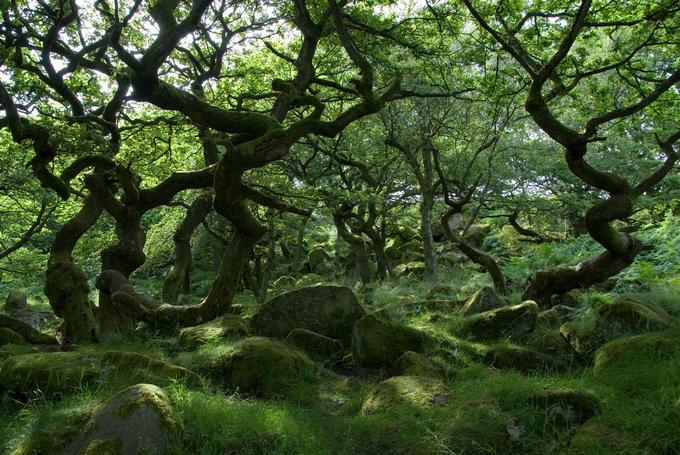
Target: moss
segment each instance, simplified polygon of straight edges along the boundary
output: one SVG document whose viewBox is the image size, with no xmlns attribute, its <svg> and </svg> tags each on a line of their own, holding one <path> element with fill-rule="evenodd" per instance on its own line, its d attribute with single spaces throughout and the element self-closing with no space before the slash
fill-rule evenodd
<svg viewBox="0 0 680 455">
<path fill-rule="evenodd" d="M 680 331 L 674 329 L 669 331 L 656 332 L 617 339 L 601 347 L 595 354 L 594 369 L 597 373 L 611 368 L 624 367 L 650 361 L 666 359 L 680 354 Z"/>
<path fill-rule="evenodd" d="M 604 339 L 609 341 L 621 336 L 646 332 L 663 330 L 669 328 L 679 326 L 678 321 L 671 317 L 664 308 L 658 305 L 630 298 L 618 300 L 612 303 L 601 306 L 598 311 L 597 318 L 597 327 Z"/>
<path fill-rule="evenodd" d="M 365 415 L 388 412 L 404 407 L 411 409 L 421 410 L 437 406 L 442 406 L 447 402 L 450 392 L 440 380 L 424 376 L 395 376 L 384 381 L 375 386 L 364 402 L 361 408 L 361 413 Z"/>
<path fill-rule="evenodd" d="M 241 317 L 234 315 L 228 314 L 198 326 L 181 328 L 178 339 L 180 344 L 185 347 L 193 348 L 221 338 L 236 338 L 248 335 L 249 331 L 247 324 Z"/>
<path fill-rule="evenodd" d="M 580 357 L 588 359 L 603 342 L 601 338 L 593 326 L 586 323 L 567 322 L 561 326 L 559 330 L 561 334 L 575 353 L 577 353 Z"/>
<path fill-rule="evenodd" d="M 91 406 L 81 406 L 77 407 L 45 412 L 40 416 L 32 427 L 30 432 L 20 441 L 13 455 L 48 455 L 61 452 L 81 431 L 94 410 Z"/>
<path fill-rule="evenodd" d="M 26 344 L 25 339 L 18 333 L 11 329 L 4 327 L 0 327 L 0 347 L 7 344 L 22 345 Z"/>
<path fill-rule="evenodd" d="M 0 360 L 4 359 L 8 357 L 13 356 L 26 354 L 37 353 L 41 351 L 36 347 L 23 344 L 19 345 L 11 344 L 4 344 L 0 349 Z"/>
<path fill-rule="evenodd" d="M 425 270 L 425 266 L 423 262 L 415 261 L 411 262 L 397 265 L 394 269 L 395 274 L 399 277 L 404 277 L 410 275 L 421 275 Z"/>
<path fill-rule="evenodd" d="M 518 305 L 503 307 L 474 315 L 463 320 L 454 330 L 456 334 L 476 339 L 487 340 L 506 338 L 511 339 L 516 339 L 527 333 L 533 331 L 536 324 L 536 319 L 538 311 L 538 305 L 532 301 L 525 301 Z"/>
<path fill-rule="evenodd" d="M 605 424 L 593 419 L 588 421 L 576 431 L 570 442 L 568 453 L 576 455 L 611 454 L 634 454 L 643 453 L 636 446 L 636 439 L 634 435 L 623 432 L 610 427 Z"/>
<path fill-rule="evenodd" d="M 579 389 L 563 388 L 558 388 L 554 389 L 548 389 L 535 393 L 530 396 L 530 401 L 536 406 L 557 421 L 556 423 L 566 426 L 579 425 L 600 412 L 602 406 L 599 397 L 593 392 Z"/>
<path fill-rule="evenodd" d="M 334 361 L 342 358 L 345 351 L 342 344 L 339 341 L 305 329 L 293 329 L 286 338 L 289 343 L 304 351 L 311 356 L 320 360 L 329 360 Z"/>
<path fill-rule="evenodd" d="M 502 369 L 512 368 L 525 373 L 540 371 L 546 371 L 563 370 L 566 366 L 563 361 L 550 355 L 534 351 L 523 347 L 510 345 L 496 345 L 489 348 L 484 356 L 484 362 L 495 368 Z"/>
<path fill-rule="evenodd" d="M 123 455 L 121 442 L 115 439 L 95 439 L 77 454 L 80 455 Z"/>
<path fill-rule="evenodd" d="M 182 367 L 165 362 L 155 358 L 134 352 L 116 351 L 107 351 L 102 354 L 102 367 L 108 369 L 107 374 L 114 375 L 124 379 L 127 383 L 142 382 L 148 382 L 160 385 L 176 380 L 180 380 L 197 386 L 202 384 L 202 379 L 192 371 Z"/>
<path fill-rule="evenodd" d="M 243 392 L 269 398 L 276 396 L 286 395 L 293 383 L 313 379 L 316 366 L 306 354 L 284 342 L 264 337 L 251 337 L 240 341 L 229 350 L 218 360 L 214 374 L 228 386 Z"/>
<path fill-rule="evenodd" d="M 512 442 L 506 426 L 506 418 L 491 404 L 481 401 L 472 405 L 461 408 L 444 431 L 444 443 L 448 451 L 445 453 L 468 454 L 490 454 L 511 453 Z"/>
<path fill-rule="evenodd" d="M 352 345 L 352 352 L 355 360 L 359 362 L 362 366 L 379 368 L 384 367 L 391 367 L 398 358 L 406 351 L 423 351 L 427 341 L 427 336 L 423 333 L 411 328 L 394 324 L 378 319 L 371 315 L 367 315 L 356 323 L 353 330 Z"/>
<path fill-rule="evenodd" d="M 58 344 L 56 338 L 38 331 L 28 324 L 24 322 L 4 314 L 0 314 L 0 327 L 4 327 L 12 330 L 22 336 L 24 340 L 32 344 Z"/>
<path fill-rule="evenodd" d="M 396 362 L 396 370 L 397 374 L 405 376 L 425 376 L 437 378 L 441 378 L 443 376 L 443 372 L 441 368 L 434 364 L 432 360 L 421 354 L 411 351 L 407 351 L 398 358 Z"/>
<path fill-rule="evenodd" d="M 128 417 L 136 410 L 143 406 L 152 406 L 161 418 L 161 422 L 168 430 L 179 424 L 179 418 L 175 410 L 170 404 L 169 400 L 166 394 L 156 386 L 149 384 L 138 384 L 120 392 L 117 396 L 121 398 L 112 401 L 115 405 L 112 410 L 118 417 Z"/>
<path fill-rule="evenodd" d="M 460 314 L 465 315 L 493 310 L 503 306 L 503 302 L 498 297 L 494 289 L 488 286 L 485 286 L 478 291 L 469 298 L 460 310 Z"/>
<path fill-rule="evenodd" d="M 573 356 L 573 352 L 566 340 L 558 330 L 540 330 L 526 335 L 521 340 L 523 344 L 539 352 L 560 357 L 567 361 L 571 361 Z"/>
</svg>

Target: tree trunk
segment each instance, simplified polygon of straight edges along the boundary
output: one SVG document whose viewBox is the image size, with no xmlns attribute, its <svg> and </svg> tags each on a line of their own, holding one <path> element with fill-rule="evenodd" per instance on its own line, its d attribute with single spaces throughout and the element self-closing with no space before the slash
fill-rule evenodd
<svg viewBox="0 0 680 455">
<path fill-rule="evenodd" d="M 349 243 L 353 253 L 356 266 L 356 272 L 362 284 L 365 285 L 370 284 L 371 278 L 368 255 L 365 242 L 361 237 L 350 232 L 345 223 L 345 220 L 340 212 L 336 211 L 333 215 L 334 222 L 336 226 L 339 236 L 345 241 Z"/>
<path fill-rule="evenodd" d="M 309 220 L 309 217 L 305 217 L 302 221 L 298 229 L 297 234 L 295 251 L 291 267 L 291 273 L 295 273 L 299 271 L 303 251 L 304 243 L 304 235 L 307 224 Z"/>
<path fill-rule="evenodd" d="M 64 338 L 66 342 L 84 343 L 97 341 L 98 336 L 98 330 L 92 304 L 89 299 L 90 288 L 87 277 L 80 267 L 72 261 L 72 253 L 73 249 L 79 240 L 96 222 L 103 210 L 93 195 L 88 195 L 80 211 L 66 223 L 62 227 L 56 235 L 50 251 L 44 291 L 55 314 L 64 319 Z"/>
<path fill-rule="evenodd" d="M 423 243 L 423 249 L 425 268 L 423 275 L 424 280 L 432 281 L 436 279 L 436 264 L 437 266 L 436 255 L 432 231 L 432 216 L 433 202 L 432 197 L 423 195 L 423 199 L 420 206 L 421 222 L 421 232 Z"/>
<path fill-rule="evenodd" d="M 162 300 L 167 303 L 173 304 L 177 303 L 180 293 L 188 293 L 191 289 L 192 256 L 191 243 L 191 239 L 196 228 L 204 221 L 212 206 L 212 197 L 208 192 L 197 197 L 187 211 L 183 220 L 173 235 L 173 239 L 175 246 L 175 261 L 167 275 L 163 285 L 162 294 Z"/>
</svg>

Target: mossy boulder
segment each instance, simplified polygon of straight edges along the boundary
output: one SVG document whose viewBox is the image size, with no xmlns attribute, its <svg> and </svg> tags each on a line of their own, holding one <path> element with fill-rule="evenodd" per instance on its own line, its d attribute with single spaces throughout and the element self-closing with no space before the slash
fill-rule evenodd
<svg viewBox="0 0 680 455">
<path fill-rule="evenodd" d="M 587 420 L 599 413 L 601 407 L 601 403 L 598 397 L 594 392 L 580 389 L 561 388 L 543 390 L 535 393 L 529 397 L 529 401 L 540 410 L 544 411 L 547 416 L 551 417 L 552 423 L 557 426 L 566 427 L 581 425 Z"/>
<path fill-rule="evenodd" d="M 101 356 L 102 376 L 107 377 L 110 375 L 125 379 L 127 383 L 142 382 L 147 382 L 159 385 L 162 385 L 172 381 L 181 381 L 191 385 L 198 386 L 202 384 L 202 379 L 197 374 L 190 370 L 146 355 L 134 352 L 116 351 L 106 351 Z"/>
<path fill-rule="evenodd" d="M 289 343 L 304 351 L 312 357 L 321 360 L 328 360 L 333 361 L 341 359 L 346 352 L 343 346 L 339 341 L 305 329 L 293 329 L 286 338 Z"/>
<path fill-rule="evenodd" d="M 365 400 L 361 409 L 362 415 L 367 415 L 388 412 L 397 408 L 405 407 L 416 410 L 421 410 L 437 406 L 442 406 L 446 404 L 451 393 L 446 387 L 443 382 L 437 379 L 425 376 L 394 376 L 376 385 Z"/>
<path fill-rule="evenodd" d="M 45 417 L 36 422 L 19 442 L 11 455 L 49 455 L 69 453 L 66 449 L 81 433 L 96 410 L 94 403 L 73 407 L 51 410 L 43 410 Z M 96 455 L 106 455 L 106 452 L 100 452 Z"/>
<path fill-rule="evenodd" d="M 293 330 L 299 328 L 306 329 L 340 341 L 345 345 L 349 346 L 353 325 L 366 314 L 351 289 L 343 286 L 324 285 L 302 288 L 281 294 L 266 302 L 252 321 L 252 326 L 258 335 L 270 337 L 284 338 Z"/>
<path fill-rule="evenodd" d="M 648 361 L 656 361 L 680 356 L 680 330 L 675 329 L 666 331 L 643 334 L 616 339 L 604 345 L 594 354 L 594 372 L 600 372 L 610 368 L 625 367 Z"/>
<path fill-rule="evenodd" d="M 573 358 L 573 352 L 567 341 L 557 329 L 552 329 L 548 330 L 537 330 L 522 337 L 521 343 L 539 352 L 556 356 L 566 360 Z"/>
<path fill-rule="evenodd" d="M 536 319 L 538 312 L 538 305 L 532 301 L 525 301 L 520 304 L 511 306 L 507 306 L 473 315 L 468 317 L 461 321 L 459 325 L 455 330 L 456 334 L 462 336 L 480 340 L 507 339 L 517 339 L 524 335 L 533 331 L 536 324 Z"/>
<path fill-rule="evenodd" d="M 278 289 L 278 288 L 282 288 L 291 287 L 295 285 L 297 280 L 293 277 L 288 275 L 284 275 L 275 280 L 272 284 L 273 288 Z"/>
<path fill-rule="evenodd" d="M 444 375 L 442 369 L 438 366 L 429 358 L 419 353 L 412 351 L 407 351 L 398 358 L 396 362 L 396 366 L 395 370 L 398 375 L 405 376 L 424 376 L 436 378 L 440 378 Z"/>
<path fill-rule="evenodd" d="M 314 379 L 317 366 L 305 353 L 285 342 L 279 340 L 263 337 L 249 337 L 240 341 L 222 356 L 218 360 L 214 368 L 213 374 L 226 385 L 239 391 L 266 398 L 285 396 L 293 385 L 302 381 L 308 381 Z"/>
<path fill-rule="evenodd" d="M 391 367 L 402 354 L 408 351 L 422 351 L 427 343 L 427 335 L 417 330 L 378 319 L 371 315 L 366 315 L 355 324 L 352 334 L 352 353 L 355 360 L 363 366 L 376 368 Z"/>
<path fill-rule="evenodd" d="M 6 299 L 4 307 L 5 311 L 22 310 L 27 309 L 27 297 L 25 292 L 19 289 L 10 290 Z"/>
<path fill-rule="evenodd" d="M 476 246 L 481 246 L 485 238 L 488 236 L 492 229 L 490 225 L 486 224 L 472 224 L 468 229 L 465 235 L 465 239 L 471 243 Z"/>
<path fill-rule="evenodd" d="M 538 371 L 551 371 L 564 369 L 566 365 L 564 361 L 548 354 L 538 352 L 521 346 L 505 345 L 495 345 L 488 348 L 483 356 L 484 363 L 494 368 L 501 369 L 515 369 L 524 373 L 530 373 Z"/>
<path fill-rule="evenodd" d="M 25 322 L 4 314 L 0 314 L 0 327 L 8 328 L 22 336 L 25 341 L 32 344 L 58 344 L 57 339 L 52 336 L 43 333 L 37 330 L 33 327 Z"/>
<path fill-rule="evenodd" d="M 549 309 L 539 312 L 537 316 L 537 324 L 549 327 L 558 327 L 570 320 L 574 312 L 574 308 L 564 305 L 557 305 Z"/>
<path fill-rule="evenodd" d="M 621 454 L 646 453 L 646 450 L 637 450 L 637 443 L 635 435 L 611 427 L 594 419 L 590 419 L 578 428 L 571 439 L 567 453 L 575 455 L 608 454 Z"/>
<path fill-rule="evenodd" d="M 151 455 L 161 455 L 166 453 L 174 433 L 180 425 L 180 419 L 163 390 L 152 384 L 137 384 L 118 393 L 106 402 L 87 424 L 81 436 L 71 443 L 63 453 L 68 454 L 107 454 L 130 455 L 140 454 Z"/>
<path fill-rule="evenodd" d="M 179 342 L 182 346 L 190 348 L 197 347 L 222 338 L 236 338 L 248 335 L 249 331 L 247 324 L 242 318 L 236 315 L 226 314 L 225 315 L 203 324 L 197 326 L 184 328 L 180 330 L 178 338 Z"/>
<path fill-rule="evenodd" d="M 425 264 L 419 261 L 416 261 L 397 265 L 394 269 L 396 276 L 400 277 L 404 277 L 410 275 L 421 275 L 425 270 Z"/>
<path fill-rule="evenodd" d="M 451 286 L 447 285 L 433 285 L 428 291 L 425 298 L 428 300 L 451 300 L 456 294 L 456 289 Z"/>
<path fill-rule="evenodd" d="M 8 344 L 22 345 L 27 343 L 22 336 L 18 333 L 11 329 L 4 327 L 0 327 L 0 346 Z"/>
<path fill-rule="evenodd" d="M 605 304 L 598 309 L 596 321 L 597 328 L 604 340 L 609 341 L 621 336 L 662 330 L 679 325 L 677 320 L 670 316 L 664 308 L 658 305 L 634 299 L 629 298 L 618 300 L 610 304 Z"/>
<path fill-rule="evenodd" d="M 312 266 L 317 266 L 323 262 L 330 259 L 330 257 L 326 251 L 324 247 L 316 247 L 308 253 L 308 263 Z"/>
<path fill-rule="evenodd" d="M 559 330 L 561 335 L 567 342 L 573 351 L 582 358 L 589 359 L 595 351 L 603 342 L 596 330 L 588 325 L 574 322 L 567 322 L 562 325 Z"/>
<path fill-rule="evenodd" d="M 507 430 L 507 419 L 494 404 L 482 400 L 461 407 L 444 431 L 444 443 L 447 449 L 447 453 L 480 455 L 495 454 L 507 454 L 512 453 L 512 439 Z"/>
<path fill-rule="evenodd" d="M 42 352 L 38 348 L 34 346 L 29 345 L 25 344 L 5 344 L 0 347 L 0 360 L 4 359 L 11 356 L 35 353 Z"/>
<path fill-rule="evenodd" d="M 489 311 L 502 307 L 503 303 L 498 297 L 493 287 L 485 286 L 470 297 L 465 303 L 460 310 L 460 315 L 467 315 Z"/>
</svg>

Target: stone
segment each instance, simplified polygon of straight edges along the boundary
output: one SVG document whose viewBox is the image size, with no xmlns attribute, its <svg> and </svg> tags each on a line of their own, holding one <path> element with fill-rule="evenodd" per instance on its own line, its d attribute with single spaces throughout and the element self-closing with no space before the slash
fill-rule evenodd
<svg viewBox="0 0 680 455">
<path fill-rule="evenodd" d="M 37 330 L 30 325 L 20 320 L 4 314 L 0 314 L 0 327 L 4 327 L 12 330 L 22 336 L 26 342 L 33 344 L 58 344 L 57 338 L 43 333 Z"/>
<path fill-rule="evenodd" d="M 671 358 L 680 354 L 680 331 L 675 329 L 659 332 L 654 332 L 616 339 L 599 348 L 594 357 L 594 371 L 598 373 L 612 368 L 625 367 L 647 361 L 653 361 Z"/>
<path fill-rule="evenodd" d="M 404 277 L 410 275 L 418 275 L 422 274 L 425 270 L 425 266 L 423 262 L 417 261 L 397 265 L 394 269 L 395 275 L 398 277 Z"/>
<path fill-rule="evenodd" d="M 368 415 L 387 412 L 404 407 L 420 410 L 445 405 L 451 394 L 442 381 L 426 376 L 394 376 L 376 385 L 365 400 L 361 408 L 361 414 Z"/>
<path fill-rule="evenodd" d="M 345 345 L 349 347 L 353 325 L 366 314 L 351 289 L 344 286 L 323 285 L 307 287 L 280 294 L 265 303 L 253 319 L 252 326 L 257 334 L 262 336 L 284 338 L 293 330 L 299 328 L 306 329 L 340 341 Z"/>
<path fill-rule="evenodd" d="M 311 356 L 320 360 L 324 360 L 335 361 L 341 359 L 345 353 L 343 346 L 339 341 L 305 329 L 293 329 L 286 338 L 289 343 L 297 347 Z"/>
<path fill-rule="evenodd" d="M 8 328 L 4 327 L 0 327 L 0 347 L 7 344 L 22 345 L 26 344 L 26 342 L 22 336 L 18 333 Z"/>
<path fill-rule="evenodd" d="M 512 440 L 508 430 L 507 419 L 498 409 L 497 405 L 482 399 L 478 402 L 474 402 L 461 407 L 444 431 L 445 443 L 449 453 L 462 454 L 507 454 L 512 453 Z"/>
<path fill-rule="evenodd" d="M 272 284 L 273 288 L 282 288 L 295 286 L 297 280 L 293 277 L 288 275 L 284 275 L 275 280 Z"/>
<path fill-rule="evenodd" d="M 561 335 L 567 342 L 573 351 L 581 357 L 581 358 L 588 359 L 602 343 L 600 338 L 596 331 L 580 324 L 573 322 L 567 322 L 561 326 L 559 330 Z"/>
<path fill-rule="evenodd" d="M 677 320 L 670 316 L 662 306 L 629 298 L 618 300 L 612 303 L 603 305 L 598 309 L 596 321 L 597 329 L 607 342 L 621 336 L 662 330 L 679 325 Z"/>
<path fill-rule="evenodd" d="M 425 334 L 417 330 L 378 319 L 371 315 L 366 315 L 355 324 L 352 334 L 352 353 L 355 360 L 362 366 L 376 368 L 391 367 L 402 354 L 408 351 L 420 351 L 426 346 L 427 338 Z"/>
<path fill-rule="evenodd" d="M 248 335 L 249 331 L 247 324 L 241 317 L 231 314 L 227 314 L 206 323 L 191 327 L 182 328 L 179 332 L 178 338 L 179 342 L 183 347 L 194 348 L 222 338 L 236 338 Z"/>
<path fill-rule="evenodd" d="M 162 455 L 166 453 L 174 433 L 180 425 L 180 419 L 165 392 L 157 386 L 149 384 L 137 384 L 118 393 L 106 402 L 103 406 L 90 420 L 84 428 L 81 435 L 66 448 L 63 454 L 83 454 L 102 455 L 106 454 L 129 455 L 143 454 L 148 455 Z"/>
<path fill-rule="evenodd" d="M 483 356 L 484 363 L 494 368 L 501 369 L 515 369 L 523 373 L 530 373 L 538 371 L 551 371 L 562 370 L 566 367 L 565 363 L 556 357 L 519 346 L 505 345 L 490 346 Z"/>
<path fill-rule="evenodd" d="M 558 327 L 570 320 L 574 312 L 574 308 L 564 305 L 556 305 L 549 309 L 539 312 L 537 316 L 537 324 L 549 327 Z"/>
<path fill-rule="evenodd" d="M 570 441 L 568 453 L 575 455 L 639 453 L 637 452 L 631 452 L 631 448 L 636 447 L 636 439 L 634 435 L 615 429 L 597 421 L 595 418 L 587 421 L 580 427 L 576 431 Z"/>
<path fill-rule="evenodd" d="M 539 409 L 545 412 L 545 415 L 550 416 L 554 424 L 564 427 L 571 427 L 583 424 L 587 420 L 599 413 L 601 406 L 601 402 L 595 393 L 585 390 L 566 388 L 559 388 L 555 389 L 547 389 L 533 394 L 529 397 L 529 401 Z"/>
<path fill-rule="evenodd" d="M 460 311 L 460 315 L 467 315 L 484 312 L 502 307 L 503 303 L 498 297 L 493 287 L 485 286 L 470 297 L 463 306 Z"/>
<path fill-rule="evenodd" d="M 23 310 L 27 308 L 27 297 L 24 291 L 17 289 L 11 289 L 5 301 L 5 311 L 10 312 L 16 310 Z"/>
<path fill-rule="evenodd" d="M 536 319 L 538 311 L 538 305 L 532 301 L 526 301 L 516 305 L 503 307 L 470 316 L 461 321 L 455 332 L 459 335 L 480 340 L 489 340 L 506 338 L 509 339 L 517 339 L 525 334 L 533 331 L 536 324 Z"/>
<path fill-rule="evenodd" d="M 323 247 L 316 247 L 308 253 L 308 261 L 311 266 L 317 266 L 323 262 L 330 259 L 330 257 L 326 251 Z"/>
<path fill-rule="evenodd" d="M 101 354 L 102 377 L 114 376 L 125 379 L 128 383 L 141 382 L 147 382 L 159 385 L 174 381 L 180 381 L 191 385 L 198 386 L 202 385 L 202 380 L 200 376 L 188 369 L 142 354 L 134 352 L 118 351 L 107 351 Z"/>
<path fill-rule="evenodd" d="M 317 368 L 313 361 L 303 352 L 287 343 L 279 340 L 263 337 L 249 337 L 240 341 L 222 356 L 217 361 L 213 368 L 212 375 L 232 389 L 265 398 L 271 398 L 285 395 L 293 384 L 314 379 Z"/>
<path fill-rule="evenodd" d="M 431 359 L 419 353 L 412 351 L 407 351 L 398 358 L 396 362 L 396 373 L 401 376 L 424 376 L 436 378 L 440 378 L 444 375 L 442 369 L 434 363 Z"/>
<path fill-rule="evenodd" d="M 557 329 L 535 331 L 527 335 L 521 339 L 522 343 L 523 344 L 539 352 L 557 356 L 566 359 L 571 359 L 574 353 L 566 340 Z"/>
</svg>

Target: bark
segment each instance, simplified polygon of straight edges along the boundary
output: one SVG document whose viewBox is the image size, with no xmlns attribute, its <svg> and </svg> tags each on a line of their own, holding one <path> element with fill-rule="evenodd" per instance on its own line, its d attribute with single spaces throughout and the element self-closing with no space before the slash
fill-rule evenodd
<svg viewBox="0 0 680 455">
<path fill-rule="evenodd" d="M 212 196 L 207 193 L 197 197 L 187 211 L 183 220 L 173 235 L 173 240 L 175 247 L 175 261 L 164 281 L 162 292 L 162 301 L 169 303 L 177 303 L 180 294 L 190 292 L 191 288 L 191 274 L 193 267 L 191 244 L 191 239 L 196 228 L 202 223 L 212 207 Z"/>
<path fill-rule="evenodd" d="M 92 302 L 89 299 L 90 286 L 87 277 L 80 267 L 73 261 L 72 252 L 79 239 L 92 227 L 102 213 L 102 209 L 94 196 L 90 194 L 86 199 L 81 209 L 75 216 L 65 223 L 56 235 L 50 251 L 44 291 L 55 314 L 64 319 L 64 340 L 67 342 L 84 343 L 97 341 L 98 336 L 98 329 Z"/>
<path fill-rule="evenodd" d="M 420 213 L 421 217 L 420 222 L 421 226 L 420 227 L 423 243 L 423 248 L 425 268 L 423 275 L 423 278 L 427 280 L 432 281 L 436 279 L 436 254 L 432 230 L 432 216 L 433 200 L 429 197 L 426 198 L 424 194 L 420 207 Z"/>
<path fill-rule="evenodd" d="M 340 210 L 333 213 L 333 219 L 338 231 L 338 235 L 345 241 L 350 244 L 354 259 L 357 275 L 363 285 L 369 284 L 371 280 L 368 255 L 366 247 L 366 243 L 361 236 L 352 233 L 347 227 L 344 215 L 347 209 L 346 207 L 344 210 Z"/>
</svg>

